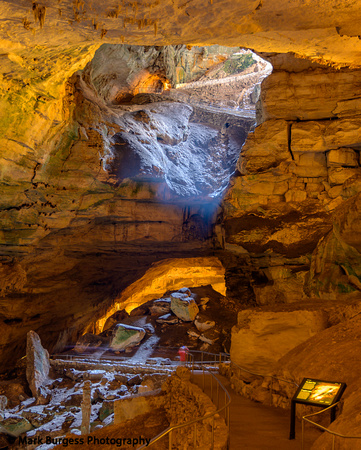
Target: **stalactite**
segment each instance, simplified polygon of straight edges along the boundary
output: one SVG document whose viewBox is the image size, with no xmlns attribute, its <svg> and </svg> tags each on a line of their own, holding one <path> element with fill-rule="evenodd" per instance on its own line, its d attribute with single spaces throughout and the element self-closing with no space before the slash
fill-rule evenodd
<svg viewBox="0 0 361 450">
<path fill-rule="evenodd" d="M 134 12 L 134 18 L 135 20 L 137 15 L 138 9 L 138 3 L 136 2 L 132 4 L 132 5 Z"/>
<path fill-rule="evenodd" d="M 103 29 L 101 31 L 101 36 L 100 36 L 102 40 L 104 38 L 108 31 L 109 30 Z"/>
<path fill-rule="evenodd" d="M 158 24 L 156 20 L 154 23 L 154 35 L 157 36 L 158 28 Z"/>
<path fill-rule="evenodd" d="M 79 11 L 80 11 L 84 9 L 84 1 L 82 0 L 74 0 L 74 4 L 73 8 L 75 8 Z"/>
<path fill-rule="evenodd" d="M 93 27 L 96 31 L 99 27 L 99 25 L 97 21 L 96 21 L 93 17 L 92 22 Z"/>
<path fill-rule="evenodd" d="M 112 10 L 107 13 L 107 17 L 114 18 L 118 18 L 119 15 L 121 10 L 121 6 L 119 4 L 116 9 Z"/>
<path fill-rule="evenodd" d="M 40 28 L 42 28 L 45 22 L 46 8 L 45 6 L 42 6 L 35 2 L 33 2 L 32 7 L 34 15 L 34 18 L 35 22 L 39 20 Z"/>
<path fill-rule="evenodd" d="M 26 30 L 30 30 L 30 26 L 31 22 L 26 18 L 23 18 L 22 21 L 23 25 Z"/>
</svg>

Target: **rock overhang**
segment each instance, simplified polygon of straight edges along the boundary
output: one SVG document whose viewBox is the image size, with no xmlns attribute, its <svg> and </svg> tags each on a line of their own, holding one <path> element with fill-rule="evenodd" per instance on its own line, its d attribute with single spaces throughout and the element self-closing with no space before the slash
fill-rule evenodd
<svg viewBox="0 0 361 450">
<path fill-rule="evenodd" d="M 99 45 L 104 42 L 113 43 L 125 43 L 139 45 L 173 45 L 179 44 L 202 45 L 211 45 L 215 43 L 228 46 L 239 46 L 254 49 L 258 52 L 296 53 L 302 57 L 325 62 L 337 66 L 359 66 L 361 62 L 361 44 L 356 25 L 361 17 L 361 7 L 357 2 L 349 0 L 336 2 L 329 0 L 311 2 L 278 0 L 248 0 L 240 2 L 233 2 L 229 0 L 205 2 L 199 0 L 188 3 L 164 1 L 121 3 L 117 5 L 109 1 L 98 3 L 87 1 L 76 1 L 64 0 L 54 4 L 47 0 L 38 3 L 26 1 L 0 2 L 0 15 L 3 27 L 0 33 L 0 45 L 2 52 L 21 66 L 20 54 L 27 55 L 30 49 L 67 49 L 74 46 L 83 46 L 92 43 Z M 32 4 L 45 8 L 44 22 L 40 23 Z"/>
</svg>

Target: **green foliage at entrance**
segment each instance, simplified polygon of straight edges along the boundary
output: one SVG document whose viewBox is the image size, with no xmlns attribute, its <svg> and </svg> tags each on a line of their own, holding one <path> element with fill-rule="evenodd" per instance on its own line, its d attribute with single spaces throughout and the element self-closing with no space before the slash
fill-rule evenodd
<svg viewBox="0 0 361 450">
<path fill-rule="evenodd" d="M 225 62 L 224 65 L 223 69 L 226 73 L 231 74 L 233 74 L 241 72 L 255 63 L 256 61 L 253 59 L 252 54 L 242 54 L 244 55 L 234 56 L 234 55 Z"/>
</svg>

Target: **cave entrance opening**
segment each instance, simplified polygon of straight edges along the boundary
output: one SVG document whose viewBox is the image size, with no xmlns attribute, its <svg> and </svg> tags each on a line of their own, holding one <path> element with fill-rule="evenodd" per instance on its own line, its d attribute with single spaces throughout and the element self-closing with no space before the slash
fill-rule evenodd
<svg viewBox="0 0 361 450">
<path fill-rule="evenodd" d="M 152 47 L 104 44 L 97 51 L 93 59 L 77 77 L 76 87 L 79 100 L 75 115 L 85 138 L 97 134 L 97 142 L 101 142 L 95 150 L 100 160 L 100 170 L 95 177 L 116 195 L 107 204 L 107 224 L 111 222 L 115 248 L 128 255 L 129 264 L 122 263 L 117 273 L 126 274 L 135 270 L 130 261 L 136 262 L 143 274 L 149 269 L 150 261 L 167 261 L 167 275 L 161 274 L 153 277 L 152 283 L 142 288 L 141 278 L 116 293 L 110 309 L 104 315 L 104 304 L 99 308 L 101 317 L 89 323 L 77 345 L 79 350 L 92 346 L 110 345 L 119 324 L 150 330 L 159 326 L 159 343 L 163 335 L 165 345 L 199 343 L 199 348 L 227 349 L 226 339 L 230 340 L 230 328 L 236 316 L 233 303 L 225 298 L 224 268 L 204 276 L 209 262 L 194 263 L 191 259 L 209 258 L 222 239 L 222 233 L 217 231 L 217 219 L 221 210 L 221 203 L 232 175 L 235 171 L 241 148 L 256 121 L 256 106 L 262 81 L 272 70 L 271 65 L 249 50 L 216 46 L 206 47 L 169 46 L 165 47 Z M 185 297 L 184 302 L 192 304 L 200 317 L 196 326 L 194 317 L 190 321 L 177 318 L 170 306 L 172 292 Z M 167 317 L 144 328 L 148 314 L 156 305 L 143 306 L 149 301 L 159 300 Z M 187 259 L 184 270 L 190 275 L 176 273 L 178 264 Z M 208 317 L 212 309 L 217 317 L 224 317 L 218 327 L 212 317 Z M 183 329 L 171 340 L 168 331 L 172 328 Z M 151 286 L 164 284 L 165 279 L 169 280 L 159 292 L 154 293 Z M 221 280 L 213 281 L 217 271 L 223 270 Z M 202 274 L 203 279 L 195 281 L 197 272 Z M 120 333 L 125 338 L 132 330 Z"/>
<path fill-rule="evenodd" d="M 256 106 L 260 93 L 260 84 L 272 71 L 272 65 L 250 50 L 215 45 L 210 47 L 172 46 L 156 47 L 104 44 L 97 51 L 93 59 L 81 73 L 79 85 L 84 96 L 99 108 L 96 119 L 103 115 L 101 123 L 91 125 L 102 135 L 104 142 L 102 161 L 103 168 L 109 177 L 108 182 L 121 187 L 131 180 L 141 184 L 150 183 L 158 200 L 172 199 L 183 203 L 220 201 L 235 170 L 241 147 L 256 121 Z"/>
</svg>

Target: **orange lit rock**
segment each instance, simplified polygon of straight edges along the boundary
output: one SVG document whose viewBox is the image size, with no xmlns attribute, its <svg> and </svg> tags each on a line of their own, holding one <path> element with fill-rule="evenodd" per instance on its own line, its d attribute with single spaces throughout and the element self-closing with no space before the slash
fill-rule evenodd
<svg viewBox="0 0 361 450">
<path fill-rule="evenodd" d="M 270 120 L 258 126 L 253 133 L 249 134 L 246 142 L 242 148 L 240 158 L 238 162 L 238 168 L 242 175 L 265 171 L 271 168 L 279 165 L 282 161 L 291 160 L 291 155 L 288 148 L 288 143 L 289 123 L 283 120 Z"/>
<path fill-rule="evenodd" d="M 287 54 L 287 58 L 278 55 L 271 58 L 274 68 L 273 73 L 263 82 L 259 110 L 260 121 L 267 121 L 271 119 L 302 120 L 316 120 L 346 116 L 351 117 L 355 114 L 359 114 L 361 104 L 358 98 L 358 89 L 357 85 L 360 72 L 347 70 L 339 71 L 324 67 L 308 60 L 298 60 Z"/>
<path fill-rule="evenodd" d="M 347 181 L 350 178 L 361 175 L 361 169 L 359 168 L 351 168 L 347 167 L 343 168 L 337 167 L 332 167 L 328 169 L 328 181 L 331 186 L 336 185 L 341 185 Z"/>
<path fill-rule="evenodd" d="M 113 306 L 109 309 L 104 317 L 97 322 L 97 329 L 101 331 L 107 318 L 111 316 L 114 312 L 120 309 L 125 309 L 129 312 L 149 300 L 159 298 L 169 290 L 176 290 L 182 288 L 186 285 L 192 287 L 210 284 L 217 291 L 224 295 L 225 293 L 224 268 L 218 259 L 214 257 L 203 257 L 205 258 L 171 259 L 163 260 L 153 265 L 146 273 L 143 277 L 131 285 L 122 292 L 121 296 L 116 299 Z"/>
<path fill-rule="evenodd" d="M 344 119 L 338 119 L 331 121 L 308 121 L 293 124 L 291 130 L 291 150 L 297 152 L 324 152 L 328 150 L 336 149 L 345 146 L 354 146 L 361 143 L 361 134 L 360 130 L 361 118 L 346 118 Z"/>
<path fill-rule="evenodd" d="M 231 359 L 237 364 L 263 374 L 270 373 L 278 360 L 289 351 L 312 336 L 326 328 L 327 324 L 327 315 L 322 311 L 310 311 L 302 309 L 297 311 L 277 312 L 254 310 L 244 310 L 238 314 L 238 324 L 232 328 Z"/>
<path fill-rule="evenodd" d="M 356 151 L 351 148 L 340 148 L 336 150 L 332 150 L 327 153 L 327 166 L 330 167 L 359 167 L 359 155 Z"/>
</svg>

